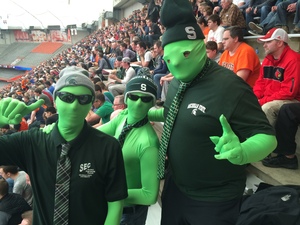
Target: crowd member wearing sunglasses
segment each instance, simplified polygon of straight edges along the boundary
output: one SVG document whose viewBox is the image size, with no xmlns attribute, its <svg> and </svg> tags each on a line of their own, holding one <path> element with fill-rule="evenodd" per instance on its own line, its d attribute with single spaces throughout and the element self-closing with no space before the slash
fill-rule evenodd
<svg viewBox="0 0 300 225">
<path fill-rule="evenodd" d="M 65 189 L 69 190 L 69 194 L 67 207 L 68 215 L 64 223 L 59 224 L 119 225 L 121 216 L 123 201 L 127 196 L 127 187 L 122 154 L 119 143 L 113 138 L 93 128 L 85 122 L 85 118 L 91 107 L 95 96 L 94 85 L 88 78 L 88 71 L 75 66 L 66 68 L 60 72 L 60 78 L 57 82 L 54 97 L 58 115 L 58 120 L 51 131 L 47 133 L 39 129 L 33 129 L 28 131 L 20 132 L 13 136 L 0 137 L 0 165 L 15 164 L 30 175 L 34 196 L 33 225 L 58 225 L 54 222 L 55 196 L 55 188 L 64 185 Z M 28 106 L 16 99 L 6 98 L 0 101 L 0 124 L 18 124 L 23 116 L 43 104 L 43 99 Z M 71 147 L 67 154 L 71 165 L 70 181 L 68 185 L 63 184 L 59 185 L 56 182 L 57 166 L 62 149 L 62 144 L 68 143 Z"/>
<path fill-rule="evenodd" d="M 156 99 L 157 89 L 151 78 L 147 76 L 136 76 L 129 81 L 126 87 L 125 94 L 125 102 L 127 105 L 127 109 L 122 110 L 116 117 L 109 122 L 99 127 L 98 129 L 117 138 L 120 142 L 122 146 L 128 190 L 128 198 L 125 199 L 122 219 L 121 220 L 121 225 L 129 224 L 144 225 L 146 220 L 148 210 L 148 206 L 156 202 L 159 188 L 159 180 L 157 177 L 158 156 L 159 140 L 152 126 L 148 120 L 147 114 L 150 108 L 155 105 Z M 142 68 L 139 73 L 144 69 L 150 74 L 149 68 Z"/>
</svg>

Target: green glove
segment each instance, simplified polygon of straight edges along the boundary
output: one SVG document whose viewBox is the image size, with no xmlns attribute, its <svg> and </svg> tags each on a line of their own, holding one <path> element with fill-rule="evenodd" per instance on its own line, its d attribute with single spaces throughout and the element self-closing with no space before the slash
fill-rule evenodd
<svg viewBox="0 0 300 225">
<path fill-rule="evenodd" d="M 23 116 L 24 116 L 28 114 L 39 107 L 44 104 L 44 100 L 41 99 L 34 103 L 28 106 L 25 103 L 13 98 L 5 98 L 0 101 L 0 126 L 2 126 L 6 124 L 19 124 L 21 121 Z"/>
<path fill-rule="evenodd" d="M 41 128 L 44 133 L 49 134 L 51 132 L 55 125 L 55 123 L 51 123 L 53 124 L 50 124 L 42 128 Z"/>
<path fill-rule="evenodd" d="M 230 125 L 224 115 L 220 115 L 220 122 L 222 126 L 223 130 L 223 134 L 221 137 L 215 136 L 210 137 L 211 141 L 216 145 L 215 149 L 219 154 L 215 155 L 215 158 L 219 160 L 226 159 L 232 163 L 232 164 L 241 165 L 249 163 L 258 161 L 264 158 L 276 148 L 277 142 L 275 136 L 271 135 L 261 134 L 257 134 L 249 138 L 241 144 L 238 138 L 232 130 Z"/>
</svg>

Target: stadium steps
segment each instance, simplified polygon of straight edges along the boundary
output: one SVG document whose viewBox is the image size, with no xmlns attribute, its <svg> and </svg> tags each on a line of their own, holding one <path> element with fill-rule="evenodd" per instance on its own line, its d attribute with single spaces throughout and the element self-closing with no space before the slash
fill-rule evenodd
<svg viewBox="0 0 300 225">
<path fill-rule="evenodd" d="M 71 44 L 64 44 L 53 53 L 52 54 L 36 53 L 31 52 L 33 49 L 37 47 L 40 43 L 23 43 L 17 42 L 7 46 L 2 46 L 2 48 L 0 48 L 0 64 L 7 65 L 9 65 L 14 64 L 18 66 L 29 67 L 34 67 L 38 65 L 42 62 L 54 57 L 55 56 L 59 53 L 68 48 L 72 46 Z"/>
</svg>

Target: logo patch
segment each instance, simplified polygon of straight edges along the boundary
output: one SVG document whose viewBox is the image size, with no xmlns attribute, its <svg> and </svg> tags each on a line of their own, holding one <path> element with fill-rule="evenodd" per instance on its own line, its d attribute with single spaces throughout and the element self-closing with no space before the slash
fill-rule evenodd
<svg viewBox="0 0 300 225">
<path fill-rule="evenodd" d="M 203 106 L 203 105 L 196 103 L 190 103 L 187 108 L 188 109 L 193 109 L 191 113 L 195 116 L 197 116 L 197 114 L 200 110 L 202 113 L 205 113 L 206 107 Z"/>
<path fill-rule="evenodd" d="M 79 172 L 79 177 L 82 178 L 90 178 L 95 172 L 95 171 L 92 167 L 91 169 L 92 165 L 91 163 L 82 163 L 81 165 L 80 163 Z"/>
</svg>

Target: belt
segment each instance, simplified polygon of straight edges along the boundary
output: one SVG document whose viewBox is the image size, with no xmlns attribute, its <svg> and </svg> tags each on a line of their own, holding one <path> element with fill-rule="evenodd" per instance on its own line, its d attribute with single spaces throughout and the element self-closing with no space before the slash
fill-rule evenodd
<svg viewBox="0 0 300 225">
<path fill-rule="evenodd" d="M 127 206 L 123 208 L 123 214 L 132 214 L 136 212 L 140 207 L 145 206 L 143 205 L 135 205 L 133 206 Z"/>
</svg>

